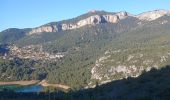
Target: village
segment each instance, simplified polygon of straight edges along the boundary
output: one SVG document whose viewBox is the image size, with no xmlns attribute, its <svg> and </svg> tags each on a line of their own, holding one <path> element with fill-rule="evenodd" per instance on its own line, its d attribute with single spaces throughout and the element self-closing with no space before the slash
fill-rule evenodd
<svg viewBox="0 0 170 100">
<path fill-rule="evenodd" d="M 15 45 L 11 45 L 7 47 L 9 48 L 9 50 L 8 54 L 4 54 L 3 59 L 6 59 L 7 57 L 9 58 L 18 57 L 24 59 L 40 60 L 56 60 L 60 59 L 64 57 L 65 53 L 59 53 L 51 54 L 47 52 L 43 51 L 42 45 L 31 45 L 24 47 L 20 48 Z"/>
</svg>

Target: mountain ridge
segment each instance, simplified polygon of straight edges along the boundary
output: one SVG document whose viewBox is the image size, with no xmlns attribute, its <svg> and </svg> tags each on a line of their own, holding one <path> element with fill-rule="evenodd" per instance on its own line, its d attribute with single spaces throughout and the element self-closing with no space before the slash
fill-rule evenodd
<svg viewBox="0 0 170 100">
<path fill-rule="evenodd" d="M 158 9 L 158 10 L 149 11 L 141 13 L 142 14 L 134 15 L 129 13 L 125 11 L 115 12 L 97 11 L 96 10 L 90 11 L 87 13 L 81 15 L 77 17 L 70 19 L 57 22 L 51 22 L 35 28 L 31 28 L 30 31 L 29 31 L 24 34 L 29 35 L 36 34 L 40 34 L 44 32 L 55 32 L 62 31 L 66 30 L 75 29 L 82 27 L 86 25 L 94 25 L 104 23 L 116 23 L 123 19 L 127 17 L 134 17 L 142 21 L 152 21 L 165 15 L 170 15 L 170 11 L 162 9 Z M 22 28 L 21 30 L 23 30 Z"/>
<path fill-rule="evenodd" d="M 76 21 L 78 20 L 76 20 L 71 23 L 69 21 L 67 24 L 67 21 L 60 24 L 60 22 L 58 25 L 58 23 L 55 25 L 46 24 L 48 25 L 46 26 L 44 26 L 33 29 L 32 31 L 28 33 L 30 35 L 35 33 L 48 32 L 55 32 L 67 30 L 75 29 L 88 25 L 94 25 L 102 23 L 108 23 L 106 22 L 112 23 L 116 23 L 120 20 L 126 18 L 128 16 L 129 16 L 127 12 L 112 13 L 105 12 L 101 12 L 97 11 L 99 12 L 91 12 L 90 14 L 93 14 L 89 16 L 88 15 L 89 13 L 86 14 L 83 16 L 86 16 L 87 14 L 87 18 L 83 19 L 84 18 L 80 18 L 80 20 Z M 75 17 L 78 18 L 80 17 Z"/>
</svg>

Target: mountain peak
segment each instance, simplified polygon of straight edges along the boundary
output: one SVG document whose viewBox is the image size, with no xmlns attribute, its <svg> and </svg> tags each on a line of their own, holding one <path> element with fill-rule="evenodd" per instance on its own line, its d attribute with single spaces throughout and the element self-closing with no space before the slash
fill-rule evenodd
<svg viewBox="0 0 170 100">
<path fill-rule="evenodd" d="M 120 19 L 128 16 L 133 16 L 133 15 L 125 11 L 119 11 L 121 12 L 117 12 L 116 15 L 119 16 Z"/>
<path fill-rule="evenodd" d="M 162 9 L 157 9 L 159 10 L 150 11 L 142 13 L 138 15 L 137 14 L 137 18 L 141 19 L 139 20 L 144 20 L 151 21 L 161 17 L 165 15 L 170 15 L 170 11 Z"/>
<path fill-rule="evenodd" d="M 87 13 L 96 13 L 98 11 L 96 10 L 91 10 Z"/>
<path fill-rule="evenodd" d="M 118 23 L 119 21 L 128 17 L 134 17 L 142 21 L 152 21 L 165 15 L 170 15 L 170 11 L 162 9 L 157 9 L 159 10 L 150 11 L 142 13 L 138 15 L 133 15 L 125 11 L 115 12 L 108 12 L 101 10 L 102 11 L 96 10 L 92 10 L 87 13 L 86 13 L 75 18 L 74 18 L 67 20 L 57 22 L 53 22 L 34 28 L 30 29 L 27 31 L 27 35 L 38 34 L 40 34 L 46 32 L 56 32 L 60 31 L 76 29 L 87 25 L 95 25 L 103 23 Z"/>
</svg>

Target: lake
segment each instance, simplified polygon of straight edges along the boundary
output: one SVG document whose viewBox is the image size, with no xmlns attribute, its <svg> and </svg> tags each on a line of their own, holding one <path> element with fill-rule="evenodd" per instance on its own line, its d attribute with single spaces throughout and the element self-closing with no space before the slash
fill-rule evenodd
<svg viewBox="0 0 170 100">
<path fill-rule="evenodd" d="M 14 90 L 12 91 L 19 92 L 39 92 L 43 91 L 44 87 L 40 85 L 31 85 L 27 86 L 13 85 L 3 85 L 5 86 L 0 86 L 0 90 L 5 89 Z"/>
</svg>

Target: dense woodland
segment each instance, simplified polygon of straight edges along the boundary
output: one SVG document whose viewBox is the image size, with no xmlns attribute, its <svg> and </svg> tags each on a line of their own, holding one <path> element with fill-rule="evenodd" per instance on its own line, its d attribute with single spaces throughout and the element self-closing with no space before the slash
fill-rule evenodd
<svg viewBox="0 0 170 100">
<path fill-rule="evenodd" d="M 152 69 L 151 71 L 147 72 L 143 72 L 143 74 L 137 78 L 129 78 L 116 81 L 99 86 L 98 86 L 95 88 L 88 89 L 76 91 L 71 91 L 67 93 L 66 93 L 59 91 L 51 92 L 51 93 L 47 91 L 48 92 L 38 93 L 16 93 L 8 90 L 4 90 L 0 92 L 1 97 L 0 98 L 0 99 L 4 100 L 43 100 L 69 100 L 94 100 L 92 99 L 99 100 L 146 100 L 168 100 L 170 96 L 170 86 L 169 88 L 170 81 L 169 76 L 170 78 L 169 72 L 170 74 L 170 66 L 166 66 L 161 69 L 157 70 L 158 69 Z"/>
</svg>

